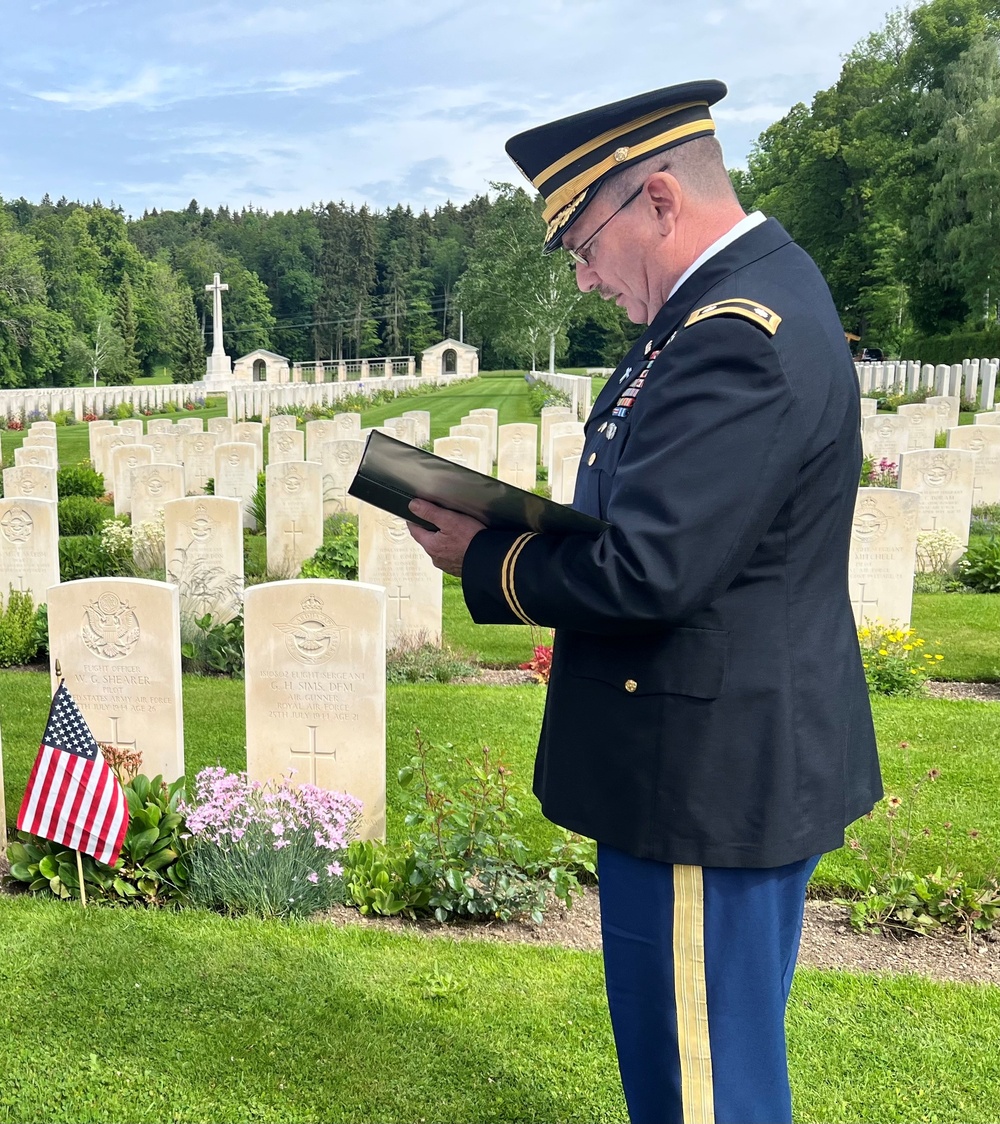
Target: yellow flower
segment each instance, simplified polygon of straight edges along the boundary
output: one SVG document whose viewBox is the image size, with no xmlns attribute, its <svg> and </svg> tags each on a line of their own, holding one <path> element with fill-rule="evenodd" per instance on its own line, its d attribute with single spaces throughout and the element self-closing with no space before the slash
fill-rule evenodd
<svg viewBox="0 0 1000 1124">
<path fill-rule="evenodd" d="M 936 654 L 934 658 L 938 661 L 943 660 L 944 658 L 945 657 L 941 654 Z"/>
<path fill-rule="evenodd" d="M 910 644 L 904 644 L 903 646 L 903 650 L 908 652 L 913 650 L 913 646 Z"/>
<path fill-rule="evenodd" d="M 879 655 L 883 656 L 887 656 L 888 652 L 885 648 L 881 648 L 880 650 L 879 648 Z"/>
</svg>

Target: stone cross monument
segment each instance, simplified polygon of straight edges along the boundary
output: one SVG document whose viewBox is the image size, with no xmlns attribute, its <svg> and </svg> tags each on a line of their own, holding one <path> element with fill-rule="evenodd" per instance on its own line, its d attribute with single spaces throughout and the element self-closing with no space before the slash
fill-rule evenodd
<svg viewBox="0 0 1000 1124">
<path fill-rule="evenodd" d="M 232 362 L 225 352 L 223 344 L 222 305 L 222 291 L 228 291 L 229 286 L 220 282 L 220 273 L 215 273 L 213 283 L 205 286 L 206 291 L 213 293 L 213 349 L 206 361 L 206 382 L 229 381 L 232 377 Z"/>
</svg>

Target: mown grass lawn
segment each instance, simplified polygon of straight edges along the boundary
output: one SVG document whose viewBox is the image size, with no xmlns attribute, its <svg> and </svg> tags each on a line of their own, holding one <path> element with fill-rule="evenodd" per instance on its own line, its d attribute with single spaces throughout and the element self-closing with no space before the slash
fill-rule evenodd
<svg viewBox="0 0 1000 1124">
<path fill-rule="evenodd" d="M 289 924 L 227 919 L 204 913 L 98 909 L 23 898 L 0 900 L 0 969 L 6 988 L 0 1015 L 0 1119 L 25 1122 L 242 1121 L 336 1122 L 625 1121 L 598 954 L 413 936 L 303 922 Z M 1000 1043 L 1000 989 L 802 970 L 795 979 L 789 1013 L 790 1070 L 799 1123 L 926 1120 L 983 1124 L 1000 1119 L 1000 1090 L 994 1072 Z"/>
<path fill-rule="evenodd" d="M 913 599 L 912 624 L 919 634 L 946 657 L 934 670 L 935 677 L 944 680 L 993 682 L 1000 681 L 1000 594 L 949 593 L 945 594 L 916 594 Z"/>
</svg>

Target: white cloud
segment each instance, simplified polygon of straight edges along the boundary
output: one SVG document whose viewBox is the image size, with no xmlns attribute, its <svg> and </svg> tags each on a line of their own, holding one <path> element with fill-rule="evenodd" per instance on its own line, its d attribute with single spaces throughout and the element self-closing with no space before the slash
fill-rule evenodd
<svg viewBox="0 0 1000 1124">
<path fill-rule="evenodd" d="M 146 67 L 136 76 L 123 79 L 116 85 L 97 82 L 65 90 L 33 91 L 30 96 L 71 109 L 87 112 L 131 105 L 146 108 L 154 108 L 192 100 L 240 95 L 278 93 L 298 93 L 334 85 L 355 73 L 349 70 L 324 71 L 291 70 L 263 77 L 247 76 L 228 80 L 204 77 L 203 72 L 181 67 Z"/>
</svg>

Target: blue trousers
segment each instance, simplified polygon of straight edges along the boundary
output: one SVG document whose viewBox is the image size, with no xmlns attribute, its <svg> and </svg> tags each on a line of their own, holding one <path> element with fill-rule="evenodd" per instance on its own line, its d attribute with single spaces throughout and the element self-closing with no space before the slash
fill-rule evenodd
<svg viewBox="0 0 1000 1124">
<path fill-rule="evenodd" d="M 672 865 L 633 857 L 605 845 L 598 845 L 598 865 L 606 986 L 622 1082 L 631 1124 L 791 1124 L 791 1097 L 788 1078 L 784 1019 L 801 933 L 806 885 L 818 861 L 818 856 L 774 869 L 736 869 Z"/>
</svg>

